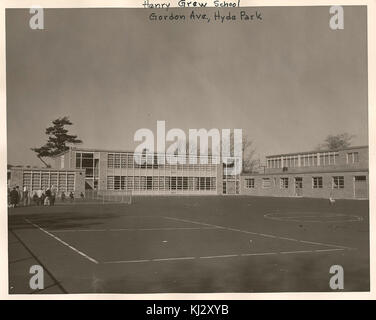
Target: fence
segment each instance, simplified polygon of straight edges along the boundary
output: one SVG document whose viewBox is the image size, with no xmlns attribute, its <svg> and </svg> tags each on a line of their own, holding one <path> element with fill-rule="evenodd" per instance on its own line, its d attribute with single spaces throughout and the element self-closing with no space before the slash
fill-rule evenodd
<svg viewBox="0 0 376 320">
<path fill-rule="evenodd" d="M 112 190 L 86 190 L 85 193 L 85 198 L 88 199 L 95 200 L 99 201 L 103 203 L 110 202 L 117 202 L 121 203 L 130 204 L 132 203 L 132 192 L 130 191 L 118 190 L 120 191 Z"/>
</svg>

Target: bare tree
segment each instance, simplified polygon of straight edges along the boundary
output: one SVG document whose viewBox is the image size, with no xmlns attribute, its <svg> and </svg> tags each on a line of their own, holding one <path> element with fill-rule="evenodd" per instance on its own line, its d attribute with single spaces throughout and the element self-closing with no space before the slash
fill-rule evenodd
<svg viewBox="0 0 376 320">
<path fill-rule="evenodd" d="M 242 137 L 242 157 L 243 155 L 242 164 L 242 172 L 252 172 L 258 162 L 255 158 L 256 149 L 253 146 L 253 141 L 249 139 L 250 138 L 246 135 Z"/>
<path fill-rule="evenodd" d="M 242 172 L 252 172 L 258 163 L 258 161 L 255 157 L 256 150 L 253 146 L 253 142 L 247 135 L 243 135 L 242 138 Z M 231 132 L 230 137 L 230 153 L 234 155 L 234 134 L 235 133 Z"/>
<path fill-rule="evenodd" d="M 328 135 L 322 144 L 318 145 L 317 149 L 320 150 L 337 150 L 347 148 L 351 146 L 352 139 L 356 136 L 348 133 L 340 133 L 342 134 L 332 135 Z"/>
</svg>

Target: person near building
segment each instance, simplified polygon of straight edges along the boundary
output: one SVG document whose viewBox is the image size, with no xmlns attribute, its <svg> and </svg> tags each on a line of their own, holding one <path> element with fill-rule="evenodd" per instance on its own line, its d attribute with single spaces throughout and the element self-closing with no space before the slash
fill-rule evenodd
<svg viewBox="0 0 376 320">
<path fill-rule="evenodd" d="M 10 206 L 14 208 L 17 207 L 19 200 L 19 192 L 18 192 L 16 187 L 13 187 L 12 191 L 10 191 Z"/>
</svg>

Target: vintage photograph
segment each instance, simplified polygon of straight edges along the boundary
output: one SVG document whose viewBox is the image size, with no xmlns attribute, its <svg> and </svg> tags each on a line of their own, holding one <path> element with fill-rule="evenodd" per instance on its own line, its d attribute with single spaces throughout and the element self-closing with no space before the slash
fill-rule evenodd
<svg viewBox="0 0 376 320">
<path fill-rule="evenodd" d="M 8 294 L 43 294 L 114 293 L 119 294 L 184 293 L 370 292 L 370 288 L 367 6 L 338 6 L 246 7 L 239 1 L 179 2 L 179 6 L 148 0 L 140 8 L 9 8 L 5 9 L 8 232 Z"/>
</svg>

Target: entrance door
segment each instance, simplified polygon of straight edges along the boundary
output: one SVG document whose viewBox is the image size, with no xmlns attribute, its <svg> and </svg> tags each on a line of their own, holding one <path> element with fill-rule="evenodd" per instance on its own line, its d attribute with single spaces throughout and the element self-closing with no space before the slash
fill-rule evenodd
<svg viewBox="0 0 376 320">
<path fill-rule="evenodd" d="M 295 195 L 299 197 L 303 196 L 303 178 L 301 177 L 295 177 Z"/>
<path fill-rule="evenodd" d="M 236 182 L 234 181 L 227 181 L 226 184 L 226 194 L 232 195 L 230 194 L 236 194 Z"/>
<path fill-rule="evenodd" d="M 368 198 L 368 185 L 366 176 L 355 176 L 354 179 L 354 197 L 357 198 Z"/>
</svg>

